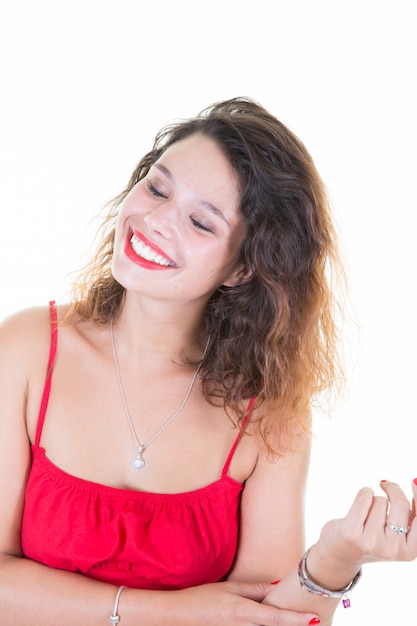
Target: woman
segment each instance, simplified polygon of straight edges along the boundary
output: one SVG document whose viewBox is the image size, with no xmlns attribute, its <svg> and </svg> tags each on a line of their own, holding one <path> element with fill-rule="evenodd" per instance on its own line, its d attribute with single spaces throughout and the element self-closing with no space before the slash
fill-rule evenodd
<svg viewBox="0 0 417 626">
<path fill-rule="evenodd" d="M 345 589 L 355 582 L 362 563 L 379 559 L 411 559 L 417 555 L 417 532 L 407 499 L 396 484 L 383 483 L 387 498 L 374 497 L 370 489 L 361 490 L 346 518 L 326 525 L 319 540 L 297 567 L 303 553 L 303 504 L 310 449 L 310 403 L 338 377 L 332 292 L 327 280 L 329 264 L 337 262 L 335 238 L 321 181 L 304 146 L 287 128 L 255 102 L 240 98 L 216 104 L 192 119 L 163 130 L 133 174 L 125 191 L 116 199 L 107 218 L 98 252 L 76 285 L 72 305 L 26 310 L 5 321 L 1 331 L 0 384 L 0 468 L 1 472 L 0 603 L 3 613 L 12 624 L 97 624 L 112 623 L 157 625 L 250 624 L 276 625 L 329 624 Z"/>
</svg>

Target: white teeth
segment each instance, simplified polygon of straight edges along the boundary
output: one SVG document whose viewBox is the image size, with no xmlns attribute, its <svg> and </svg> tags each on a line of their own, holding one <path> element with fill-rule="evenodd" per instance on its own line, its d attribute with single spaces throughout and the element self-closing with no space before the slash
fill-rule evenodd
<svg viewBox="0 0 417 626">
<path fill-rule="evenodd" d="M 174 264 L 170 261 L 163 257 L 141 241 L 133 234 L 130 241 L 133 249 L 138 256 L 140 256 L 146 260 L 157 264 L 163 266 L 173 266 Z"/>
</svg>

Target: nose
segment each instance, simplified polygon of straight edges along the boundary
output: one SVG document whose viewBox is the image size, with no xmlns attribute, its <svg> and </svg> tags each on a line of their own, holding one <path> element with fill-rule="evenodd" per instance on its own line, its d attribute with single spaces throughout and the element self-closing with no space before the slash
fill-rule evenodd
<svg viewBox="0 0 417 626">
<path fill-rule="evenodd" d="M 175 227 L 178 221 L 178 217 L 176 214 L 176 210 L 172 203 L 168 201 L 160 205 L 145 215 L 144 220 L 149 232 L 156 233 L 165 238 L 166 239 L 172 239 Z"/>
</svg>

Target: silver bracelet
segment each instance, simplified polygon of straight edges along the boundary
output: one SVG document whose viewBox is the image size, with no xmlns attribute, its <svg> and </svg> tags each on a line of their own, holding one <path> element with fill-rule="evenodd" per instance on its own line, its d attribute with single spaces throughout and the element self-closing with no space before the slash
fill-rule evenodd
<svg viewBox="0 0 417 626">
<path fill-rule="evenodd" d="M 123 590 L 127 588 L 128 587 L 121 585 L 123 586 L 120 586 L 117 592 L 114 606 L 112 615 L 110 616 L 109 620 L 111 624 L 117 624 L 120 620 L 120 618 L 118 614 L 118 609 L 119 599 L 121 594 Z"/>
<path fill-rule="evenodd" d="M 362 573 L 362 569 L 361 568 L 353 579 L 347 586 L 340 590 L 334 591 L 326 589 L 311 580 L 307 571 L 306 562 L 310 549 L 310 547 L 304 555 L 301 560 L 298 567 L 298 574 L 301 587 L 314 594 L 325 597 L 337 598 L 342 599 L 342 601 L 344 608 L 350 608 L 350 601 L 347 594 L 357 583 Z"/>
</svg>

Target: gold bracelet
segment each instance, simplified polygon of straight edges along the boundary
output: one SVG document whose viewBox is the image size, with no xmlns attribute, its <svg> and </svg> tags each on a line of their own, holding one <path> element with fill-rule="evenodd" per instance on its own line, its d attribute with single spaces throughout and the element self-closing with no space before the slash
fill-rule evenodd
<svg viewBox="0 0 417 626">
<path fill-rule="evenodd" d="M 117 592 L 114 606 L 112 615 L 111 615 L 109 619 L 111 624 L 117 624 L 120 620 L 120 618 L 117 612 L 118 612 L 118 605 L 120 596 L 123 590 L 127 588 L 128 587 L 121 585 L 123 586 L 120 586 Z"/>
</svg>

